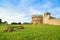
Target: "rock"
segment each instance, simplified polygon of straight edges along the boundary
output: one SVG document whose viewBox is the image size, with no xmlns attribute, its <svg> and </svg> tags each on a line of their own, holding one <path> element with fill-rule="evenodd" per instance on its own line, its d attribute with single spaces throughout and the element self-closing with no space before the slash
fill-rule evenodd
<svg viewBox="0 0 60 40">
<path fill-rule="evenodd" d="M 24 26 L 20 25 L 19 27 L 18 25 L 18 29 L 24 29 Z"/>
<path fill-rule="evenodd" d="M 10 32 L 14 30 L 14 28 L 12 27 L 5 27 L 4 30 L 4 32 Z"/>
</svg>

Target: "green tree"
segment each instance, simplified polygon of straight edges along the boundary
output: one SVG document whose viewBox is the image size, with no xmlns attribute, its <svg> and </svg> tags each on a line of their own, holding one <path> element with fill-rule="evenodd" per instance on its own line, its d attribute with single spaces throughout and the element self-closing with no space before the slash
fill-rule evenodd
<svg viewBox="0 0 60 40">
<path fill-rule="evenodd" d="M 0 19 L 0 23 L 2 23 L 2 19 Z"/>
</svg>

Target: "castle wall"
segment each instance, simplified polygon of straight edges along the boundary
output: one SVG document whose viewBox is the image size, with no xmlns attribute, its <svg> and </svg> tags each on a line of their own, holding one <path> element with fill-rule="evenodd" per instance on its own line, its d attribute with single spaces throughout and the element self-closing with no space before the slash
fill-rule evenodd
<svg viewBox="0 0 60 40">
<path fill-rule="evenodd" d="M 48 20 L 48 24 L 56 25 L 60 25 L 60 19 L 56 18 L 58 19 L 52 19 Z"/>
<path fill-rule="evenodd" d="M 42 22 L 41 18 L 34 18 L 33 20 L 32 18 L 32 23 L 35 24 L 41 24 Z"/>
<path fill-rule="evenodd" d="M 56 25 L 60 25 L 60 18 L 55 18 L 49 15 L 51 14 L 47 12 L 45 13 L 44 14 L 43 19 L 43 23 L 46 24 Z"/>
<path fill-rule="evenodd" d="M 43 24 L 41 23 L 46 24 L 56 25 L 60 25 L 60 18 L 55 18 L 49 15 L 51 14 L 47 12 L 42 16 L 40 15 L 33 15 L 32 18 L 32 24 Z"/>
<path fill-rule="evenodd" d="M 60 19 L 56 18 L 57 19 L 50 19 L 46 20 L 46 19 L 42 22 L 45 24 L 57 25 L 60 25 Z"/>
<path fill-rule="evenodd" d="M 40 15 L 32 15 L 32 24 L 41 24 L 42 22 L 42 17 L 44 16 Z"/>
</svg>

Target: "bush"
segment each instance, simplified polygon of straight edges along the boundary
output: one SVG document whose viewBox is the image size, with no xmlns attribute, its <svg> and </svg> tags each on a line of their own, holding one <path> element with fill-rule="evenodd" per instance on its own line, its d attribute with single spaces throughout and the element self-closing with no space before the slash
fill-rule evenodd
<svg viewBox="0 0 60 40">
<path fill-rule="evenodd" d="M 30 24 L 32 23 L 25 22 L 22 24 Z"/>
<path fill-rule="evenodd" d="M 2 19 L 0 19 L 0 23 L 2 23 Z"/>
<path fill-rule="evenodd" d="M 4 21 L 3 24 L 8 24 L 8 22 L 6 21 Z"/>
<path fill-rule="evenodd" d="M 10 24 L 18 25 L 22 23 L 20 22 L 18 23 L 14 22 Z"/>
</svg>

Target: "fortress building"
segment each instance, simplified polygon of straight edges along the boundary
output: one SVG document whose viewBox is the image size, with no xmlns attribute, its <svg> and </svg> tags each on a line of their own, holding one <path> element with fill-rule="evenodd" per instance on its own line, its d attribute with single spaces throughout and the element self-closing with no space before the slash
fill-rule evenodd
<svg viewBox="0 0 60 40">
<path fill-rule="evenodd" d="M 43 16 L 41 15 L 32 15 L 32 24 L 42 24 L 43 20 Z"/>
<path fill-rule="evenodd" d="M 45 12 L 44 15 L 32 15 L 32 24 L 47 24 L 56 25 L 60 25 L 60 18 L 56 18 L 51 16 L 49 12 Z"/>
</svg>

